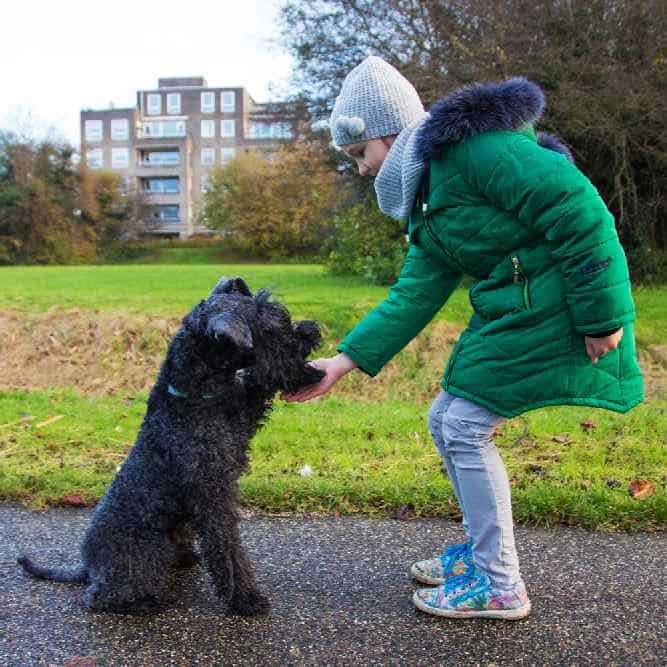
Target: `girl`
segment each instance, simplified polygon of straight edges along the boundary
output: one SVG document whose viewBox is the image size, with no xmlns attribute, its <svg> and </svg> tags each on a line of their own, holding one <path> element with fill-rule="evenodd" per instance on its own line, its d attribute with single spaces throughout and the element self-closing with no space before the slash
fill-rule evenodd
<svg viewBox="0 0 667 667">
<path fill-rule="evenodd" d="M 426 114 L 416 91 L 400 73 L 378 57 L 369 57 L 347 75 L 329 121 L 334 142 L 356 161 L 361 175 L 373 174 L 380 210 L 398 220 L 408 218 L 409 249 L 400 276 L 387 297 L 344 338 L 334 357 L 312 362 L 327 374 L 319 383 L 284 398 L 302 402 L 326 394 L 340 377 L 357 367 L 372 377 L 432 319 L 467 273 L 474 279 L 469 295 L 474 314 L 453 350 L 428 418 L 429 430 L 442 457 L 462 511 L 466 542 L 449 546 L 438 558 L 416 562 L 410 571 L 416 580 L 434 587 L 416 590 L 413 600 L 420 611 L 450 617 L 524 618 L 530 611 L 530 602 L 521 575 L 514 541 L 509 480 L 493 439 L 493 431 L 503 420 L 542 406 L 568 404 L 594 406 L 625 412 L 643 400 L 643 383 L 636 357 L 632 323 L 635 318 L 626 259 L 611 216 L 595 188 L 573 164 L 569 151 L 555 137 L 533 130 L 545 107 L 542 89 L 523 77 L 501 83 L 466 87 L 438 101 Z"/>
</svg>

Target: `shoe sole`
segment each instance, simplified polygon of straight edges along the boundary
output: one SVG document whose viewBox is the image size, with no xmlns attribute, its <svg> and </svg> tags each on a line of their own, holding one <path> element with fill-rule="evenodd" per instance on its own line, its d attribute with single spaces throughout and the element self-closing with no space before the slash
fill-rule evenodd
<svg viewBox="0 0 667 667">
<path fill-rule="evenodd" d="M 413 564 L 411 568 L 411 576 L 416 580 L 423 583 L 436 586 L 441 585 L 445 582 L 444 578 L 431 577 L 423 573 Z"/>
<path fill-rule="evenodd" d="M 531 607 L 530 601 L 522 607 L 516 609 L 500 610 L 461 611 L 441 609 L 432 607 L 425 603 L 416 593 L 413 596 L 413 603 L 419 609 L 429 614 L 434 615 L 451 618 L 490 618 L 508 620 L 520 620 L 530 615 Z"/>
</svg>

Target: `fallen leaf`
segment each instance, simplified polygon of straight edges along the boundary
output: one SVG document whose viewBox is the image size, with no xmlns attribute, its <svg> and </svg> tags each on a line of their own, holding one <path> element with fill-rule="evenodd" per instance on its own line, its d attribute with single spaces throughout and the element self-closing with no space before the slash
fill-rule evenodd
<svg viewBox="0 0 667 667">
<path fill-rule="evenodd" d="M 606 483 L 608 487 L 613 488 L 620 487 L 622 484 L 622 482 L 618 480 L 614 479 L 607 479 Z"/>
<path fill-rule="evenodd" d="M 88 504 L 82 494 L 78 493 L 75 493 L 63 496 L 61 500 L 61 504 L 65 506 L 78 507 L 86 507 Z"/>
<path fill-rule="evenodd" d="M 643 479 L 636 479 L 631 481 L 629 488 L 629 492 L 630 496 L 636 499 L 643 499 L 655 493 L 656 489 L 655 485 L 647 480 Z"/>
<path fill-rule="evenodd" d="M 560 434 L 562 435 L 557 435 L 552 438 L 552 440 L 558 443 L 563 444 L 569 444 L 573 442 L 573 441 L 569 436 L 565 434 Z"/>
<path fill-rule="evenodd" d="M 580 426 L 587 432 L 597 428 L 597 424 L 591 420 L 587 420 L 585 421 L 580 423 Z"/>
<path fill-rule="evenodd" d="M 96 658 L 87 656 L 74 656 L 66 660 L 63 667 L 97 667 L 97 662 Z"/>
</svg>

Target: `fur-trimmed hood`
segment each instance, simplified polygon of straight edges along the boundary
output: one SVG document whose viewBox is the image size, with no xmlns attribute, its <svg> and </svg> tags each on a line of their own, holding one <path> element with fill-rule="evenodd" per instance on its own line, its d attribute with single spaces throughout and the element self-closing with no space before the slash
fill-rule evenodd
<svg viewBox="0 0 667 667">
<path fill-rule="evenodd" d="M 544 93 L 538 85 L 523 77 L 515 77 L 500 83 L 482 84 L 474 84 L 455 91 L 434 103 L 430 110 L 430 116 L 418 130 L 417 145 L 418 155 L 424 160 L 428 160 L 435 149 L 449 143 L 455 143 L 484 132 L 507 130 L 517 130 L 527 125 L 534 125 L 542 116 L 545 106 Z M 555 135 L 544 132 L 537 132 L 538 145 L 564 154 L 570 161 L 574 162 L 570 149 Z"/>
</svg>

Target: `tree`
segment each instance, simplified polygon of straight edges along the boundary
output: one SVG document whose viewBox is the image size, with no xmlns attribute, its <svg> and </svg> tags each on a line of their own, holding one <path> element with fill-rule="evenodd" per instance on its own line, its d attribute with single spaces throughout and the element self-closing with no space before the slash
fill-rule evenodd
<svg viewBox="0 0 667 667">
<path fill-rule="evenodd" d="M 340 200 L 337 190 L 337 173 L 327 165 L 325 152 L 314 144 L 296 143 L 285 147 L 270 155 L 263 155 L 254 151 L 244 153 L 227 165 L 212 172 L 208 190 L 205 194 L 201 220 L 210 228 L 222 231 L 232 245 L 253 256 L 264 257 L 306 256 L 317 253 L 327 232 L 328 221 Z"/>
<path fill-rule="evenodd" d="M 315 119 L 327 119 L 346 72 L 369 54 L 379 55 L 398 68 L 416 87 L 427 106 L 452 89 L 477 81 L 496 80 L 516 75 L 525 75 L 545 88 L 548 105 L 542 128 L 558 133 L 573 149 L 578 164 L 597 186 L 616 217 L 618 231 L 628 251 L 634 276 L 647 277 L 654 268 L 652 249 L 667 250 L 667 124 L 666 114 L 667 54 L 663 36 L 667 33 L 667 3 L 661 0 L 510 0 L 494 3 L 483 0 L 288 0 L 282 11 L 283 40 L 295 59 L 294 81 Z"/>
<path fill-rule="evenodd" d="M 37 142 L 21 139 L 10 133 L 0 134 L 0 263 L 65 263 L 94 261 L 101 246 L 128 233 L 140 218 L 142 199 L 133 193 L 121 193 L 120 179 L 116 174 L 105 172 L 91 172 L 73 163 L 73 150 L 71 146 L 47 141 Z"/>
</svg>

